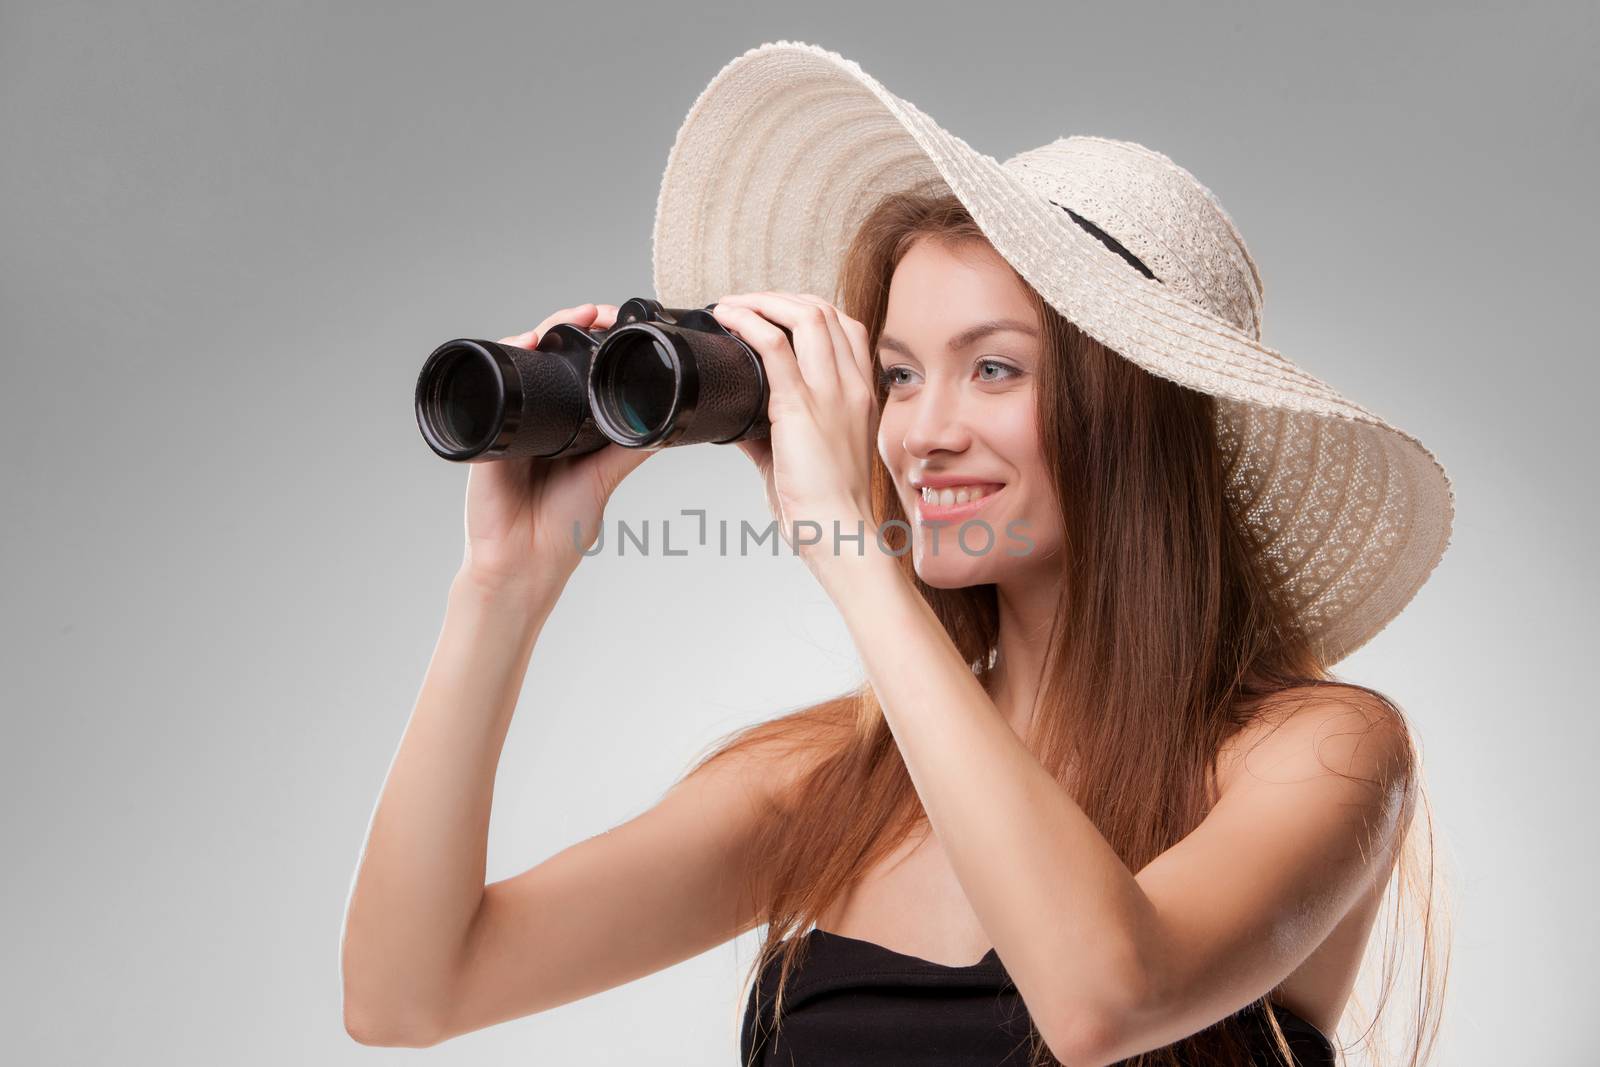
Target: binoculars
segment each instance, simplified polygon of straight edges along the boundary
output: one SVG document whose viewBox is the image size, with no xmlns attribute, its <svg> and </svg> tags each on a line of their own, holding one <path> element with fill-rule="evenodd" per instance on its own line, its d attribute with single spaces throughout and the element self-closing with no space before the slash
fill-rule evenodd
<svg viewBox="0 0 1600 1067">
<path fill-rule="evenodd" d="M 691 309 L 667 308 L 651 298 L 633 298 L 620 305 L 612 328 L 592 330 L 565 323 L 552 326 L 532 349 L 463 337 L 442 343 L 427 358 L 416 382 L 415 409 L 421 435 L 437 455 L 456 462 L 480 462 L 523 457 L 572 457 L 594 451 L 612 442 L 631 448 L 657 448 L 705 442 L 726 443 L 768 436 L 768 377 L 758 353 L 713 318 L 714 303 Z"/>
</svg>

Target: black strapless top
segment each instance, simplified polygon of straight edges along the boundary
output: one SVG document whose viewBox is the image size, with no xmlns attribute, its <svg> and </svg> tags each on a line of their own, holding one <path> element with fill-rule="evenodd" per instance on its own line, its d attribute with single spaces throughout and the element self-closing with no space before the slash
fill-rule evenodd
<svg viewBox="0 0 1600 1067">
<path fill-rule="evenodd" d="M 752 988 L 742 1026 L 740 1063 L 746 1067 L 887 1067 L 930 1064 L 993 1067 L 1023 1067 L 1029 1060 L 1029 1019 L 1026 1007 L 993 947 L 975 965 L 947 966 L 892 950 L 878 944 L 815 928 L 807 932 L 807 955 L 789 977 L 780 1039 L 772 1036 L 772 1000 L 776 991 L 777 959 L 772 960 Z M 1287 1008 L 1274 1003 L 1275 1013 L 1297 1063 L 1306 1067 L 1335 1067 L 1334 1049 L 1325 1035 Z M 1280 1064 L 1267 1019 L 1254 1004 L 1245 1014 L 1254 1062 L 1266 1067 Z"/>
</svg>

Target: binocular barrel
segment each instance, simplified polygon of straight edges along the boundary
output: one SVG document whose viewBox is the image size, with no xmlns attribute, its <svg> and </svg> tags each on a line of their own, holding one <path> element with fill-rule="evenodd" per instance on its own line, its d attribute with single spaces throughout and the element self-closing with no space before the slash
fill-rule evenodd
<svg viewBox="0 0 1600 1067">
<path fill-rule="evenodd" d="M 425 361 L 415 389 L 416 418 L 423 437 L 437 455 L 456 462 L 480 462 L 523 457 L 569 457 L 595 451 L 611 441 L 630 448 L 657 448 L 705 442 L 728 443 L 768 435 L 768 380 L 759 354 L 715 320 L 712 304 L 692 309 L 673 309 L 647 298 L 633 298 L 619 306 L 615 323 L 609 329 L 587 330 L 567 323 L 551 327 L 532 349 L 461 337 L 438 346 Z"/>
</svg>

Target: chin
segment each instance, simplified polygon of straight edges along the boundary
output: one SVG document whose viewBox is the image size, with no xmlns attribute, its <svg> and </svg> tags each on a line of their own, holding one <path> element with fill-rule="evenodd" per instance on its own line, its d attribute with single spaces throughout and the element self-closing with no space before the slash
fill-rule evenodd
<svg viewBox="0 0 1600 1067">
<path fill-rule="evenodd" d="M 963 550 L 956 538 L 957 525 L 946 525 L 937 533 L 938 551 L 934 551 L 935 534 L 933 528 L 913 523 L 912 565 L 919 579 L 932 588 L 949 589 L 1022 581 L 1046 580 L 1056 571 L 1052 564 L 1059 548 L 1055 536 L 1040 540 L 1037 524 L 1022 520 L 1012 510 L 987 521 L 997 535 L 987 551 L 974 554 Z M 1020 523 L 1018 529 L 1029 532 L 1015 538 L 1007 534 L 1012 521 Z M 985 539 L 972 532 L 968 543 L 975 549 L 983 545 Z"/>
<path fill-rule="evenodd" d="M 913 550 L 913 566 L 918 578 L 933 588 L 952 589 L 994 583 L 1004 568 L 1002 560 L 997 558 L 998 546 L 987 553 L 972 555 L 965 552 L 951 540 L 949 529 L 940 532 L 937 554 L 933 549 L 932 534 L 924 530 L 919 530 L 919 540 Z"/>
<path fill-rule="evenodd" d="M 930 587 L 941 589 L 957 589 L 993 583 L 996 579 L 988 566 L 980 565 L 980 561 L 973 561 L 967 566 L 942 560 L 915 561 L 914 568 L 920 580 Z"/>
</svg>

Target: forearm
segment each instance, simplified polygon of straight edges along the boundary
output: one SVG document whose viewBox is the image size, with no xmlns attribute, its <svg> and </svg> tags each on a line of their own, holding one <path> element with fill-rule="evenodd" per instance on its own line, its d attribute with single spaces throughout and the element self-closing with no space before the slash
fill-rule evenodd
<svg viewBox="0 0 1600 1067">
<path fill-rule="evenodd" d="M 1122 997 L 1136 997 L 1142 977 L 1137 943 L 1147 925 L 1148 902 L 1128 868 L 1073 799 L 1041 765 L 997 709 L 922 597 L 890 561 L 847 558 L 823 580 L 842 612 L 929 820 L 969 901 L 1046 1036 L 1070 1047 L 1077 1037 L 1060 1031 L 1093 1028 L 1119 1011 Z M 1070 1013 L 1050 1008 L 1072 1005 Z"/>
<path fill-rule="evenodd" d="M 480 588 L 462 571 L 451 583 L 444 622 L 415 704 L 373 813 L 347 907 L 341 952 L 347 1024 L 403 1040 L 427 1034 L 447 997 L 463 943 L 483 897 L 486 873 L 487 835 L 497 766 L 535 641 L 560 589 L 513 593 Z"/>
</svg>

